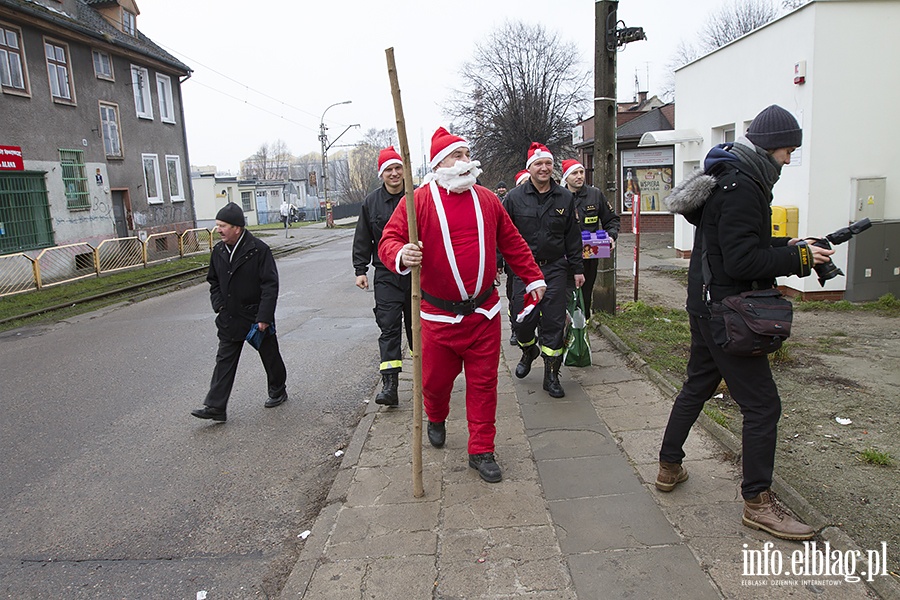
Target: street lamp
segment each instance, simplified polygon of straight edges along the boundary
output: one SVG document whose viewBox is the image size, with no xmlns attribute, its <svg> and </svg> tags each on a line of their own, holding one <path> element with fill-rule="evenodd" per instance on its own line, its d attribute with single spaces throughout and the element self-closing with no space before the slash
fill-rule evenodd
<svg viewBox="0 0 900 600">
<path fill-rule="evenodd" d="M 319 139 L 321 143 L 322 153 L 322 173 L 324 196 L 326 215 L 326 228 L 334 228 L 334 223 L 332 209 L 327 197 L 327 152 L 331 145 L 328 141 L 324 119 L 325 114 L 331 108 L 338 105 L 348 104 L 353 101 L 348 100 L 329 105 L 323 112 L 320 121 L 320 130 Z M 345 133 L 350 127 L 343 132 Z"/>
</svg>

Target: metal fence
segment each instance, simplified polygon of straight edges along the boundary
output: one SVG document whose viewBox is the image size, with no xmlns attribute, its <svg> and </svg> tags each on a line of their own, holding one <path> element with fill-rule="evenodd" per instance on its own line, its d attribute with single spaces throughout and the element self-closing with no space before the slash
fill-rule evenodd
<svg viewBox="0 0 900 600">
<path fill-rule="evenodd" d="M 144 266 L 157 262 L 190 255 L 210 252 L 213 246 L 213 232 L 203 228 L 187 230 L 180 234 L 173 232 L 151 234 L 145 242 L 136 237 L 106 239 L 96 246 L 86 243 L 81 243 L 45 248 L 35 258 L 23 253 L 0 255 L 0 297 L 42 288 L 114 271 Z"/>
</svg>

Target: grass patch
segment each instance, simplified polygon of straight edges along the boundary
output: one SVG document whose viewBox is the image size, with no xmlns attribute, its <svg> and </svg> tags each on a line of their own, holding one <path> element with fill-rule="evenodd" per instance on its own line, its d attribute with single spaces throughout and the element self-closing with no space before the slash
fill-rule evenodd
<svg viewBox="0 0 900 600">
<path fill-rule="evenodd" d="M 635 352 L 639 355 L 653 368 L 674 382 L 680 382 L 685 372 L 690 344 L 690 331 L 688 314 L 682 309 L 671 309 L 651 306 L 639 301 L 623 304 L 614 316 L 598 311 L 600 323 L 607 326 Z"/>
<path fill-rule="evenodd" d="M 658 273 L 676 281 L 681 284 L 686 288 L 688 284 L 688 268 L 684 267 L 674 268 L 654 269 L 654 273 Z"/>
<path fill-rule="evenodd" d="M 67 303 L 77 301 L 132 285 L 139 284 L 199 267 L 206 267 L 209 263 L 209 254 L 202 254 L 151 265 L 145 268 L 138 268 L 106 274 L 99 277 L 90 277 L 73 282 L 61 284 L 29 292 L 3 297 L 0 303 L 0 319 L 5 319 Z M 77 306 L 67 314 L 54 313 L 53 318 L 59 319 L 89 311 L 119 301 L 114 298 L 104 301 Z M 44 319 L 39 316 L 26 320 L 14 321 L 0 325 L 0 330 L 5 330 Z"/>
<path fill-rule="evenodd" d="M 819 311 L 842 312 L 865 311 L 875 312 L 884 316 L 895 317 L 900 317 L 900 301 L 890 293 L 882 296 L 876 301 L 860 303 L 854 303 L 846 300 L 836 301 L 796 301 L 794 305 L 795 310 L 802 311 Z"/>
<path fill-rule="evenodd" d="M 881 466 L 890 466 L 892 459 L 889 453 L 879 451 L 873 448 L 867 448 L 860 453 L 861 460 L 869 464 Z"/>
<path fill-rule="evenodd" d="M 703 412 L 711 419 L 724 428 L 728 429 L 729 417 L 717 408 L 708 403 L 704 405 Z"/>
</svg>

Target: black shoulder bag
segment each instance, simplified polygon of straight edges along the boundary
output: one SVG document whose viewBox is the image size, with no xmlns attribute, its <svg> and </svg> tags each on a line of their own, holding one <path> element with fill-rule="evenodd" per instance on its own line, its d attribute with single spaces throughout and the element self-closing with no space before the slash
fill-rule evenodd
<svg viewBox="0 0 900 600">
<path fill-rule="evenodd" d="M 776 289 L 753 290 L 726 297 L 719 301 L 712 301 L 710 297 L 710 289 L 712 274 L 707 255 L 706 241 L 701 222 L 702 247 L 703 295 L 710 312 L 710 328 L 714 342 L 727 354 L 738 356 L 760 356 L 777 351 L 791 334 L 793 304 Z"/>
</svg>

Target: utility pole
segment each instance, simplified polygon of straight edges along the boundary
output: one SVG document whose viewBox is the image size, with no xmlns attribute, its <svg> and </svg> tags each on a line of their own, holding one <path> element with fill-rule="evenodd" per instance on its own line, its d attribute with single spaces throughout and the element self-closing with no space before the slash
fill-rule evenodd
<svg viewBox="0 0 900 600">
<path fill-rule="evenodd" d="M 617 156 L 616 141 L 617 111 L 616 62 L 618 49 L 630 42 L 646 39 L 642 27 L 627 27 L 617 17 L 618 0 L 596 0 L 595 11 L 595 66 L 593 177 L 593 185 L 602 191 L 615 207 L 617 199 Z M 616 249 L 609 258 L 599 260 L 598 276 L 593 291 L 593 306 L 609 314 L 615 314 L 616 304 Z"/>
<path fill-rule="evenodd" d="M 609 201 L 616 205 L 616 122 L 617 110 L 616 91 L 616 60 L 617 48 L 615 44 L 609 49 L 609 27 L 615 28 L 618 0 L 597 0 L 595 17 L 594 108 L 593 185 L 602 191 Z M 616 249 L 608 258 L 599 258 L 598 275 L 592 294 L 594 308 L 610 314 L 615 314 L 616 304 Z"/>
<path fill-rule="evenodd" d="M 324 199 L 326 214 L 326 228 L 333 228 L 334 224 L 332 208 L 327 196 L 328 191 L 327 182 L 327 150 L 338 140 L 336 139 L 328 145 L 327 130 L 324 120 L 325 115 L 329 109 L 337 105 L 348 104 L 353 101 L 347 100 L 329 105 L 323 112 L 320 121 L 320 130 L 319 139 L 321 143 L 322 153 L 322 188 L 324 191 Z M 350 125 L 341 135 L 352 127 Z"/>
</svg>

